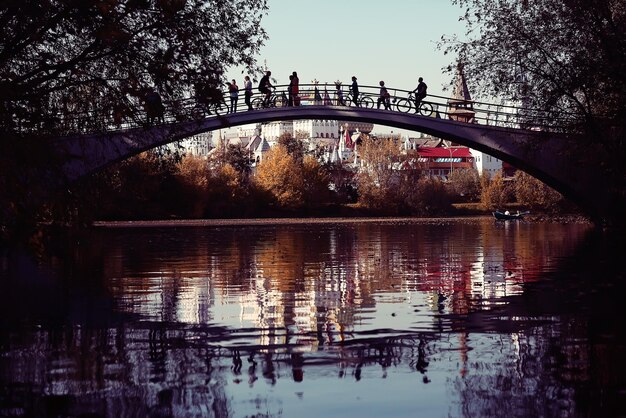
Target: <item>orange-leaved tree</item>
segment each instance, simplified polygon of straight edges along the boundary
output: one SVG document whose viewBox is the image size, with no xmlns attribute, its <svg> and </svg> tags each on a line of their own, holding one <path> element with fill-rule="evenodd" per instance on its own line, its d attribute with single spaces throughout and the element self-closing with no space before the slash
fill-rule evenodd
<svg viewBox="0 0 626 418">
<path fill-rule="evenodd" d="M 265 191 L 272 195 L 276 203 L 279 207 L 291 209 L 298 208 L 302 206 L 304 202 L 304 183 L 302 173 L 302 166 L 288 151 L 284 146 L 278 145 L 268 151 L 257 168 L 255 182 L 260 189 Z"/>
</svg>

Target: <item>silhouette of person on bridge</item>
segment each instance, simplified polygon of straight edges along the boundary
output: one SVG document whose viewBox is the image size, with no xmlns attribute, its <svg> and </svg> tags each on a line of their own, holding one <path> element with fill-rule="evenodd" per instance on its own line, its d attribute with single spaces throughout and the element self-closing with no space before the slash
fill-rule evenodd
<svg viewBox="0 0 626 418">
<path fill-rule="evenodd" d="M 148 89 L 145 98 L 144 108 L 146 112 L 147 116 L 147 121 L 149 125 L 152 125 L 155 121 L 163 123 L 164 121 L 164 108 L 161 97 L 154 89 Z"/>
<path fill-rule="evenodd" d="M 195 94 L 197 103 L 202 106 L 205 111 L 210 115 L 212 109 L 216 114 L 220 108 L 227 107 L 222 91 L 217 86 L 210 81 L 195 85 Z"/>
<path fill-rule="evenodd" d="M 293 105 L 295 106 L 299 106 L 300 104 L 299 89 L 299 79 L 296 71 L 294 71 L 292 75 L 293 76 L 292 85 L 292 89 Z"/>
<path fill-rule="evenodd" d="M 230 105 L 229 112 L 234 114 L 237 110 L 238 97 L 239 93 L 239 88 L 237 84 L 235 79 L 233 79 L 232 82 L 228 83 L 227 82 L 230 99 Z"/>
<path fill-rule="evenodd" d="M 343 93 L 341 89 L 342 84 L 341 81 L 336 81 L 335 83 L 336 91 L 335 93 L 336 97 L 337 105 L 344 106 L 345 104 L 343 97 Z"/>
<path fill-rule="evenodd" d="M 357 82 L 357 78 L 354 76 L 352 76 L 352 83 L 350 89 L 352 93 L 352 100 L 355 106 L 359 107 L 358 101 L 359 91 L 359 87 Z"/>
<path fill-rule="evenodd" d="M 290 82 L 288 86 L 288 106 L 291 107 L 294 105 L 293 98 L 293 89 L 294 77 L 293 75 L 289 75 L 289 78 Z"/>
<path fill-rule="evenodd" d="M 419 76 L 417 88 L 412 91 L 416 94 L 415 97 L 415 107 L 416 105 L 415 113 L 419 113 L 419 110 L 421 102 L 427 95 L 427 87 L 426 83 L 423 82 L 423 78 Z"/>
<path fill-rule="evenodd" d="M 259 88 L 258 86 L 259 91 L 265 95 L 263 102 L 263 107 L 269 107 L 269 105 L 271 94 L 271 90 L 273 86 L 270 81 L 271 71 L 266 71 L 266 73 L 261 79 L 259 83 Z"/>
<path fill-rule="evenodd" d="M 248 107 L 248 110 L 252 110 L 251 98 L 253 94 L 252 87 L 252 83 L 249 76 L 246 75 L 244 78 L 244 97 L 245 103 Z"/>
<path fill-rule="evenodd" d="M 377 109 L 380 109 L 380 105 L 383 104 L 383 105 L 386 110 L 390 110 L 390 95 L 385 85 L 384 81 L 381 80 L 379 83 L 380 87 L 379 98 L 378 96 L 377 105 Z"/>
</svg>

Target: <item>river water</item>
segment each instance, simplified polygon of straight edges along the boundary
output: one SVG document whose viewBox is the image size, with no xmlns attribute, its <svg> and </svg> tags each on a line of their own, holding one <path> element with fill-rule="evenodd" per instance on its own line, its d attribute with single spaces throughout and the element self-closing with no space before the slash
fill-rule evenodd
<svg viewBox="0 0 626 418">
<path fill-rule="evenodd" d="M 626 292 L 623 243 L 621 238 L 580 223 L 517 222 L 480 218 L 441 220 L 336 220 L 272 223 L 154 226 L 123 225 L 96 228 L 69 241 L 49 241 L 47 256 L 36 263 L 27 257 L 6 252 L 0 260 L 0 325 L 0 416 L 99 417 L 417 417 L 601 417 L 626 415 Z"/>
</svg>

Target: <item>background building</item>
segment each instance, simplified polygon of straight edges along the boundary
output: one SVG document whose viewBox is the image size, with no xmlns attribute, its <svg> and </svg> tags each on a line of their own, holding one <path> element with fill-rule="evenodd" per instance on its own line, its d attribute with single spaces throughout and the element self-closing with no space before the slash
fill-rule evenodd
<svg viewBox="0 0 626 418">
<path fill-rule="evenodd" d="M 474 164 L 480 176 L 482 176 L 485 172 L 489 174 L 491 178 L 499 171 L 503 169 L 502 161 L 496 158 L 482 152 L 471 149 L 471 153 L 474 158 Z"/>
</svg>

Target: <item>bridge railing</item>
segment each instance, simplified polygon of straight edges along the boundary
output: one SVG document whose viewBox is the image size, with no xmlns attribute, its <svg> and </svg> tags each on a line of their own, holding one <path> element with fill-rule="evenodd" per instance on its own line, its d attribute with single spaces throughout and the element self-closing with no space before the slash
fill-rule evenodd
<svg viewBox="0 0 626 418">
<path fill-rule="evenodd" d="M 360 108 L 402 113 L 413 113 L 421 116 L 453 120 L 464 123 L 479 124 L 502 127 L 556 131 L 574 122 L 573 115 L 569 114 L 547 112 L 520 106 L 463 100 L 435 95 L 427 95 L 421 102 L 418 112 L 412 91 L 397 88 L 387 87 L 388 97 L 380 97 L 380 86 L 359 86 L 359 94 L 356 101 L 349 86 L 330 83 L 317 84 L 300 84 L 297 95 L 289 96 L 289 85 L 276 85 L 272 91 L 268 100 L 254 87 L 251 99 L 252 111 L 264 108 L 319 106 L 329 106 L 339 108 Z M 123 106 L 124 112 L 114 110 L 107 112 L 98 111 L 60 115 L 41 121 L 38 125 L 25 127 L 39 132 L 53 130 L 57 133 L 72 134 L 83 134 L 107 131 L 118 131 L 164 123 L 171 123 L 202 119 L 250 111 L 244 101 L 244 90 L 238 90 L 237 107 L 233 108 L 229 91 L 217 91 L 209 97 L 193 97 L 176 100 L 164 101 L 162 112 L 150 112 L 149 107 L 137 105 Z"/>
</svg>

